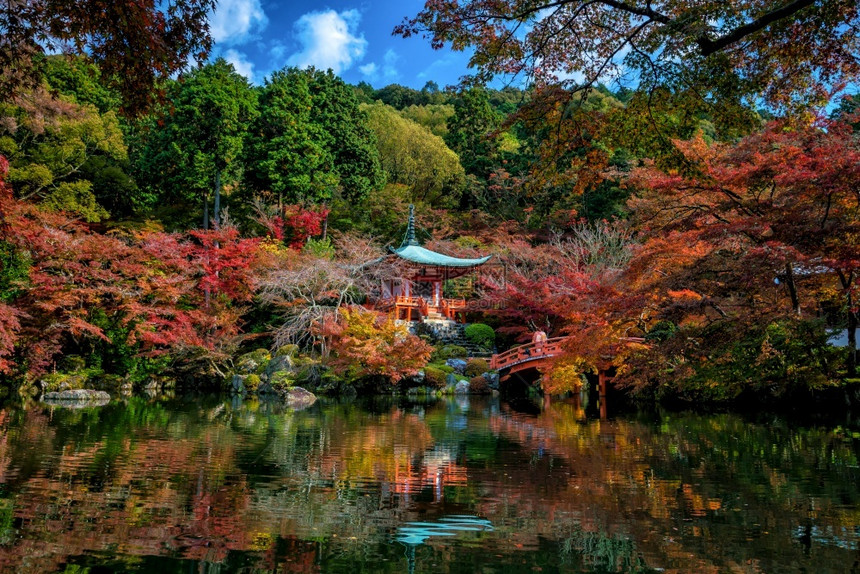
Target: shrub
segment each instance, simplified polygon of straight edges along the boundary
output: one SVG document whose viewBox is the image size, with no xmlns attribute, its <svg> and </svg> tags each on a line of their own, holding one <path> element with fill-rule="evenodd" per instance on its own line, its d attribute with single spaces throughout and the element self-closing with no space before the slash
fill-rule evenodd
<svg viewBox="0 0 860 574">
<path fill-rule="evenodd" d="M 465 335 L 471 342 L 484 348 L 491 348 L 495 340 L 495 331 L 488 325 L 480 323 L 469 324 L 465 329 Z"/>
<path fill-rule="evenodd" d="M 489 364 L 486 360 L 477 358 L 478 359 L 470 359 L 464 371 L 465 376 L 476 377 L 482 375 L 490 370 Z"/>
<path fill-rule="evenodd" d="M 483 376 L 476 376 L 471 378 L 469 382 L 470 386 L 470 394 L 489 394 L 491 390 L 487 381 Z"/>
<path fill-rule="evenodd" d="M 424 368 L 425 378 L 425 385 L 435 389 L 440 389 L 445 387 L 447 374 L 441 369 L 429 365 Z"/>
</svg>

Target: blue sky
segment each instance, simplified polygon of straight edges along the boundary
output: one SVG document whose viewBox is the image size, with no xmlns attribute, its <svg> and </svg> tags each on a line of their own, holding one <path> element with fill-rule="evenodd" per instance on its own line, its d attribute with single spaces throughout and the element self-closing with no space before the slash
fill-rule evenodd
<svg viewBox="0 0 860 574">
<path fill-rule="evenodd" d="M 394 37 L 391 30 L 407 16 L 415 16 L 421 9 L 425 0 L 342 0 L 322 4 L 315 2 L 286 2 L 266 0 L 219 0 L 217 8 L 210 18 L 210 27 L 215 44 L 212 57 L 222 56 L 233 64 L 237 71 L 259 85 L 271 72 L 287 66 L 330 68 L 352 85 L 365 80 L 377 88 L 394 83 L 421 89 L 429 79 L 444 87 L 456 83 L 467 71 L 468 54 L 447 50 L 433 51 L 426 39 Z"/>
</svg>

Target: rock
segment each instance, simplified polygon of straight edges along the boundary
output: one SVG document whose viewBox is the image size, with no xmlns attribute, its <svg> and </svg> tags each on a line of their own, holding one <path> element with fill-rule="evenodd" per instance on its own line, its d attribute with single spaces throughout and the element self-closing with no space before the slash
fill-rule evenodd
<svg viewBox="0 0 860 574">
<path fill-rule="evenodd" d="M 231 382 L 229 386 L 229 391 L 233 394 L 241 394 L 245 392 L 245 388 L 244 381 L 246 377 L 242 375 L 234 374 L 232 378 Z"/>
<path fill-rule="evenodd" d="M 314 394 L 300 387 L 293 387 L 284 393 L 282 397 L 286 404 L 291 408 L 298 410 L 307 408 L 314 404 L 317 399 Z"/>
<path fill-rule="evenodd" d="M 453 359 L 446 359 L 446 365 L 453 368 L 458 374 L 463 374 L 465 371 L 467 365 L 467 361 L 463 359 Z"/>
<path fill-rule="evenodd" d="M 274 353 L 274 357 L 278 357 L 287 356 L 291 357 L 297 355 L 299 351 L 298 345 L 292 344 L 288 344 L 278 348 Z"/>
<path fill-rule="evenodd" d="M 260 384 L 257 390 L 257 394 L 265 396 L 266 395 L 273 395 L 278 394 L 269 383 L 265 382 Z"/>
<path fill-rule="evenodd" d="M 267 349 L 258 349 L 249 353 L 242 355 L 235 360 L 235 371 L 240 374 L 259 374 L 265 370 L 268 364 L 271 359 L 271 355 Z"/>
<path fill-rule="evenodd" d="M 464 380 L 460 380 L 456 385 L 454 390 L 455 394 L 469 394 L 470 388 L 470 383 Z"/>
<path fill-rule="evenodd" d="M 492 389 L 499 389 L 499 374 L 496 372 L 487 372 L 482 375 L 487 382 L 488 386 Z"/>
<path fill-rule="evenodd" d="M 458 376 L 453 373 L 448 373 L 446 376 L 445 383 L 446 387 L 451 387 L 451 388 L 455 387 L 460 380 Z"/>
<path fill-rule="evenodd" d="M 281 355 L 275 357 L 269 362 L 264 371 L 267 379 L 272 377 L 273 374 L 282 371 L 292 371 L 294 368 L 294 362 L 291 355 Z"/>
<path fill-rule="evenodd" d="M 83 402 L 105 404 L 110 401 L 110 396 L 107 392 L 90 389 L 75 389 L 58 392 L 49 392 L 44 394 L 42 398 L 43 402 L 55 402 L 59 403 L 70 402 Z"/>
</svg>

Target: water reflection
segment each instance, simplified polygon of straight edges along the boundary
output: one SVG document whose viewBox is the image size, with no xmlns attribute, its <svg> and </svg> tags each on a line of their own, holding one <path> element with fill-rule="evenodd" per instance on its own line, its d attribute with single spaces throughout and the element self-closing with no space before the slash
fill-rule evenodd
<svg viewBox="0 0 860 574">
<path fill-rule="evenodd" d="M 552 401 L 526 407 L 473 398 L 423 402 L 380 399 L 354 404 L 322 403 L 297 413 L 276 404 L 202 398 L 161 402 L 138 399 L 74 411 L 35 405 L 27 409 L 0 408 L 0 569 L 12 572 L 95 571 L 296 572 L 552 572 L 849 572 L 858 569 L 860 502 L 857 434 L 843 428 L 797 427 L 774 417 L 759 425 L 734 415 L 642 414 L 608 420 L 590 418 L 581 403 Z"/>
</svg>

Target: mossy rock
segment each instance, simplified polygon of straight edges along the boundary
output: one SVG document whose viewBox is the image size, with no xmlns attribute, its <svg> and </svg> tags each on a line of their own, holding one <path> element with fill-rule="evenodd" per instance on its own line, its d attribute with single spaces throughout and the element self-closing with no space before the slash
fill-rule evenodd
<svg viewBox="0 0 860 574">
<path fill-rule="evenodd" d="M 435 362 L 431 362 L 426 366 L 434 368 L 441 371 L 446 374 L 455 372 L 454 368 L 444 363 Z"/>
<path fill-rule="evenodd" d="M 235 362 L 235 371 L 239 374 L 262 374 L 265 370 L 272 358 L 270 352 L 266 349 L 258 349 L 238 357 Z"/>
<path fill-rule="evenodd" d="M 93 389 L 117 393 L 125 387 L 127 382 L 125 378 L 119 375 L 108 374 L 104 374 L 94 379 L 92 387 Z"/>
<path fill-rule="evenodd" d="M 468 357 L 468 352 L 464 347 L 457 345 L 444 345 L 436 348 L 431 355 L 431 362 L 444 362 L 446 359 Z"/>
<path fill-rule="evenodd" d="M 284 345 L 275 350 L 273 354 L 274 357 L 293 357 L 299 354 L 299 349 L 298 345 L 292 344 L 287 344 L 289 345 Z"/>
<path fill-rule="evenodd" d="M 90 377 L 85 373 L 51 373 L 41 378 L 39 382 L 42 389 L 43 393 L 54 392 L 69 390 L 84 389 Z"/>
<path fill-rule="evenodd" d="M 255 392 L 258 388 L 261 382 L 261 377 L 256 374 L 250 374 L 245 378 L 243 382 L 245 390 L 251 392 Z"/>
</svg>

